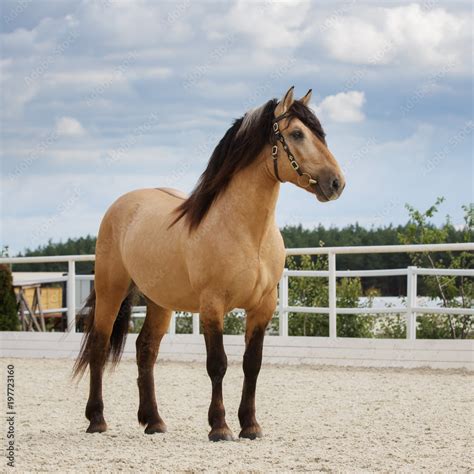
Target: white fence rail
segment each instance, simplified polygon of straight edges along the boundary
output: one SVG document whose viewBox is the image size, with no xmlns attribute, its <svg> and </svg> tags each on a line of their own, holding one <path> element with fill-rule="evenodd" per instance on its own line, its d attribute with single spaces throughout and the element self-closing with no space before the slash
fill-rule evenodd
<svg viewBox="0 0 474 474">
<path fill-rule="evenodd" d="M 341 254 L 358 254 L 465 251 L 474 251 L 474 243 L 453 244 L 409 245 L 354 247 L 331 247 L 287 249 L 287 255 L 328 255 L 328 271 L 291 270 L 285 269 L 279 284 L 279 303 L 278 307 L 279 323 L 279 336 L 288 337 L 288 313 L 329 314 L 329 338 L 337 338 L 337 314 L 405 314 L 407 321 L 407 339 L 416 339 L 416 322 L 417 314 L 435 314 L 474 315 L 474 308 L 421 307 L 417 305 L 417 277 L 421 275 L 474 277 L 474 269 L 444 269 L 418 268 L 412 265 L 405 269 L 361 270 L 336 270 L 336 255 Z M 388 277 L 391 276 L 407 276 L 407 306 L 379 308 L 337 308 L 336 279 L 343 277 Z M 76 304 L 76 279 L 92 280 L 94 275 L 76 275 L 75 266 L 76 262 L 95 261 L 95 255 L 73 255 L 70 256 L 22 257 L 0 258 L 0 263 L 10 264 L 19 263 L 68 263 L 68 272 L 66 277 L 42 281 L 54 282 L 67 281 L 67 323 L 68 331 L 75 332 Z M 328 307 L 313 307 L 289 306 L 288 295 L 289 277 L 305 277 L 328 278 Z M 199 334 L 199 322 L 198 315 L 193 315 L 193 334 Z M 175 317 L 173 317 L 170 329 L 170 334 L 175 334 Z M 64 311 L 64 308 L 58 308 L 57 312 Z"/>
<path fill-rule="evenodd" d="M 281 362 L 283 359 L 303 361 L 316 359 L 315 350 L 322 355 L 326 350 L 339 356 L 331 356 L 324 362 L 345 360 L 349 365 L 371 365 L 377 352 L 376 364 L 412 367 L 423 365 L 435 367 L 463 367 L 474 368 L 473 351 L 473 341 L 416 341 L 417 314 L 474 315 L 474 308 L 423 307 L 418 305 L 417 284 L 419 275 L 474 277 L 474 269 L 431 269 L 412 266 L 402 269 L 362 270 L 336 270 L 336 255 L 387 253 L 474 251 L 474 243 L 451 244 L 310 248 L 287 249 L 287 255 L 328 255 L 328 271 L 284 270 L 279 286 L 279 302 L 277 310 L 279 318 L 279 336 L 271 337 L 270 351 L 274 350 L 274 360 Z M 406 306 L 378 308 L 337 308 L 337 277 L 387 277 L 404 275 L 407 279 Z M 337 314 L 396 314 L 406 314 L 407 326 L 407 340 L 405 346 L 401 340 L 381 340 L 337 338 Z M 95 261 L 95 255 L 0 258 L 0 263 L 6 264 L 25 263 L 68 263 L 68 275 L 55 281 L 66 281 L 67 295 L 67 308 L 58 308 L 58 312 L 67 312 L 67 327 L 71 336 L 67 338 L 74 345 L 78 345 L 79 338 L 74 335 L 76 323 L 76 279 L 93 280 L 93 275 L 76 275 L 76 262 Z M 289 279 L 302 277 L 328 278 L 328 307 L 306 307 L 289 305 L 288 289 Z M 329 338 L 288 337 L 288 313 L 304 313 L 327 314 L 329 319 Z M 202 342 L 199 337 L 199 315 L 193 314 L 192 335 L 176 335 L 176 316 L 172 318 L 169 334 L 170 351 L 176 356 L 180 350 L 185 355 L 190 347 L 198 347 L 192 354 L 203 354 Z M 62 345 L 65 339 L 59 335 L 54 336 L 8 333 L 11 335 L 0 335 L 1 339 L 13 349 L 16 343 L 30 337 L 42 347 L 39 341 L 59 337 Z M 227 336 L 233 345 L 238 345 L 234 336 Z M 391 347 L 393 352 L 391 360 L 388 356 Z M 144 308 L 138 307 L 134 309 L 143 312 Z M 300 351 L 301 357 L 293 358 Z M 2 355 L 13 353 L 8 351 Z"/>
</svg>

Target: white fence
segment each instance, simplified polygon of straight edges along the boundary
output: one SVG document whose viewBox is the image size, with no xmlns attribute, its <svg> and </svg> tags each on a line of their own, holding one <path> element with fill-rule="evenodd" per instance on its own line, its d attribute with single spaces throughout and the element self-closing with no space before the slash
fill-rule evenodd
<svg viewBox="0 0 474 474">
<path fill-rule="evenodd" d="M 285 270 L 279 285 L 279 336 L 267 337 L 265 355 L 268 359 L 278 362 L 316 362 L 343 365 L 458 367 L 474 369 L 474 340 L 416 340 L 417 314 L 428 314 L 474 315 L 474 308 L 421 307 L 417 303 L 417 275 L 457 276 L 474 277 L 474 269 L 430 269 L 411 266 L 403 269 L 375 270 L 336 270 L 336 256 L 342 254 L 360 254 L 426 252 L 474 251 L 474 243 L 453 244 L 309 248 L 287 249 L 287 255 L 328 255 L 328 271 Z M 337 308 L 336 279 L 342 277 L 386 277 L 391 276 L 407 276 L 407 291 L 406 306 L 379 308 Z M 407 321 L 407 340 L 337 338 L 337 314 L 401 314 L 405 314 Z M 52 354 L 59 356 L 70 356 L 77 353 L 80 335 L 17 333 L 0 333 L 2 345 L 0 356 L 25 355 L 24 346 L 29 344 L 29 349 L 39 348 L 33 352 L 26 350 L 26 354 L 41 356 Z M 59 311 L 67 312 L 68 332 L 75 333 L 76 301 L 76 279 L 92 279 L 92 276 L 76 275 L 75 262 L 94 261 L 94 255 L 0 258 L 0 264 L 68 262 L 68 275 L 55 281 L 67 281 L 67 308 L 59 308 Z M 288 278 L 305 277 L 328 278 L 328 307 L 312 307 L 288 306 Z M 193 315 L 193 333 L 189 335 L 176 335 L 174 316 L 168 338 L 164 340 L 161 355 L 169 354 L 170 358 L 201 359 L 205 353 L 202 339 L 199 335 L 199 315 Z M 288 313 L 304 313 L 327 314 L 329 319 L 329 338 L 288 336 Z M 239 357 L 243 349 L 243 338 L 235 336 L 226 336 L 227 345 L 236 346 Z M 125 355 L 132 355 L 135 336 L 131 335 L 130 340 L 125 350 Z M 234 356 L 231 349 L 230 358 Z"/>
</svg>

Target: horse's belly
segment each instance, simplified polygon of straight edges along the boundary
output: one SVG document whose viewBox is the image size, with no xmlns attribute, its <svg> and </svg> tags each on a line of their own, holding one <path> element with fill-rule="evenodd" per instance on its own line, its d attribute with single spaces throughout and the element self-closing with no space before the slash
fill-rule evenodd
<svg viewBox="0 0 474 474">
<path fill-rule="evenodd" d="M 126 258 L 127 269 L 134 283 L 143 294 L 158 305 L 170 309 L 196 312 L 198 308 L 199 299 L 191 287 L 186 269 L 180 260 L 175 249 L 164 241 L 161 245 L 147 246 L 140 247 L 129 253 Z"/>
<path fill-rule="evenodd" d="M 129 266 L 129 272 L 132 279 L 140 291 L 148 298 L 158 305 L 169 309 L 196 312 L 199 299 L 190 286 L 186 274 L 181 269 L 163 262 L 153 265 L 153 256 L 149 255 L 147 261 L 142 263 L 148 267 L 147 273 L 140 269 L 140 260 L 136 261 L 137 269 L 134 264 Z"/>
<path fill-rule="evenodd" d="M 144 295 L 158 305 L 170 309 L 196 312 L 198 308 L 199 298 L 192 288 L 189 279 L 188 271 L 182 256 L 180 245 L 180 233 L 178 226 L 169 227 L 169 210 L 165 209 L 156 210 L 148 204 L 143 206 L 137 214 L 134 221 L 133 226 L 129 226 L 123 236 L 121 251 L 124 264 L 133 282 Z"/>
</svg>

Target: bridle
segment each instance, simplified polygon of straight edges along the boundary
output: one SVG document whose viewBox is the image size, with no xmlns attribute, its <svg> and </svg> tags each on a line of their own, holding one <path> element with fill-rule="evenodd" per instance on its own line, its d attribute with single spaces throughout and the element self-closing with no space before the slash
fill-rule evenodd
<svg viewBox="0 0 474 474">
<path fill-rule="evenodd" d="M 273 132 L 273 136 L 271 141 L 272 145 L 272 156 L 275 176 L 280 182 L 284 182 L 280 178 L 278 170 L 278 146 L 276 143 L 276 139 L 281 143 L 283 148 L 286 153 L 292 167 L 298 175 L 297 182 L 299 186 L 306 188 L 317 183 L 317 178 L 312 178 L 307 172 L 302 172 L 300 166 L 291 152 L 284 137 L 281 132 L 279 126 L 279 121 L 287 117 L 288 113 L 283 113 L 274 119 L 272 124 Z"/>
</svg>

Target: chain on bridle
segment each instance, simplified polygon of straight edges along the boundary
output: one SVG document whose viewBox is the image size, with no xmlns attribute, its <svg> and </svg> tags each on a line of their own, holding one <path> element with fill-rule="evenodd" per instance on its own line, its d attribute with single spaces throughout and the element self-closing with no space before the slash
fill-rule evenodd
<svg viewBox="0 0 474 474">
<path fill-rule="evenodd" d="M 298 175 L 297 183 L 302 187 L 306 188 L 311 185 L 318 183 L 317 178 L 312 178 L 307 172 L 302 172 L 300 167 L 294 156 L 291 152 L 284 137 L 281 132 L 279 126 L 279 121 L 287 117 L 288 113 L 284 113 L 274 119 L 272 127 L 273 127 L 273 134 L 274 139 L 271 140 L 272 144 L 272 155 L 275 177 L 281 182 L 283 182 L 279 176 L 278 167 L 278 146 L 275 140 L 278 140 L 281 144 L 289 159 L 291 167 L 295 170 Z"/>
</svg>

